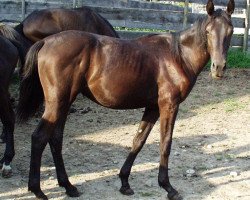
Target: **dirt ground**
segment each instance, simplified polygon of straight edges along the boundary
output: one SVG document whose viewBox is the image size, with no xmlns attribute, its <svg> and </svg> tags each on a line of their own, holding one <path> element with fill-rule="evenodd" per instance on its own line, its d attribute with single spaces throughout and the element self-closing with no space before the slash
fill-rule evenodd
<svg viewBox="0 0 250 200">
<path fill-rule="evenodd" d="M 250 194 L 250 77 L 250 70 L 242 69 L 230 69 L 223 80 L 215 81 L 208 77 L 209 72 L 205 71 L 200 75 L 193 90 L 185 102 L 181 104 L 175 128 L 170 161 L 170 181 L 186 200 L 250 200 Z M 69 116 L 66 124 L 64 137 L 63 154 L 66 168 L 71 182 L 83 193 L 81 197 L 74 199 L 95 200 L 161 200 L 166 199 L 166 192 L 158 186 L 157 180 L 159 161 L 159 121 L 155 126 L 150 135 L 147 142 L 135 162 L 130 179 L 130 183 L 135 192 L 134 196 L 126 197 L 119 193 L 120 181 L 117 175 L 129 151 L 134 136 L 143 113 L 142 109 L 125 111 L 110 110 L 97 105 L 80 96 L 73 106 L 72 112 Z M 28 174 L 29 168 L 31 134 L 39 120 L 39 116 L 22 125 L 16 125 L 15 135 L 16 147 L 16 155 L 13 161 L 13 177 L 6 179 L 0 177 L 0 200 L 21 199 L 19 200 L 34 199 L 34 195 L 27 191 Z M 47 147 L 42 160 L 41 186 L 43 190 L 50 199 L 73 199 L 66 196 L 64 189 L 58 187 L 52 157 Z M 12 95 L 17 96 L 17 88 L 12 86 Z M 4 145 L 0 143 L 0 155 L 2 155 Z M 192 169 L 195 174 L 187 174 Z"/>
</svg>

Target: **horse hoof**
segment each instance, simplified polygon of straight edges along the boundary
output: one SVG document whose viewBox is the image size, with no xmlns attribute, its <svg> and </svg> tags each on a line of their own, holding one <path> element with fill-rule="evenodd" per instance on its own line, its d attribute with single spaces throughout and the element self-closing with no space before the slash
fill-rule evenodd
<svg viewBox="0 0 250 200">
<path fill-rule="evenodd" d="M 122 187 L 121 186 L 120 191 L 123 195 L 125 195 L 129 196 L 134 194 L 134 191 L 129 187 Z"/>
<path fill-rule="evenodd" d="M 43 193 L 41 189 L 35 189 L 30 186 L 30 184 L 29 182 L 28 191 L 31 191 L 36 196 L 36 200 L 48 200 L 48 197 Z"/>
<path fill-rule="evenodd" d="M 44 197 L 36 197 L 36 200 L 48 200 L 47 196 L 45 194 Z"/>
<path fill-rule="evenodd" d="M 183 200 L 182 196 L 177 192 L 176 194 L 172 195 L 168 195 L 168 199 L 171 200 Z"/>
<path fill-rule="evenodd" d="M 8 165 L 9 166 L 3 165 L 2 168 L 2 177 L 5 178 L 10 178 L 12 175 L 12 170 L 10 166 Z"/>
<path fill-rule="evenodd" d="M 42 191 L 40 192 L 35 193 L 36 199 L 37 200 L 48 200 L 48 198 Z"/>
<path fill-rule="evenodd" d="M 82 193 L 78 192 L 77 187 L 76 189 L 75 187 L 71 189 L 66 191 L 66 194 L 70 197 L 77 197 L 81 196 Z"/>
</svg>

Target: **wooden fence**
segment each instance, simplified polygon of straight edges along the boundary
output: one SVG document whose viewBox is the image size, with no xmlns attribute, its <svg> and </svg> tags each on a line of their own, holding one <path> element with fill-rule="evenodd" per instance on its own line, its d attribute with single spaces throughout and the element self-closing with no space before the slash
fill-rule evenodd
<svg viewBox="0 0 250 200">
<path fill-rule="evenodd" d="M 36 9 L 54 8 L 61 7 L 71 8 L 73 7 L 88 6 L 95 10 L 108 20 L 113 26 L 118 27 L 120 36 L 124 38 L 132 38 L 149 33 L 147 31 L 178 31 L 193 24 L 202 14 L 192 13 L 190 8 L 191 3 L 197 3 L 205 5 L 208 0 L 174 0 L 179 4 L 169 4 L 153 2 L 133 0 L 1 0 L 0 7 L 0 21 L 13 22 L 20 22 L 30 13 Z M 250 49 L 249 32 L 249 20 L 250 16 L 249 7 L 249 0 L 235 0 L 236 8 L 246 9 L 245 15 L 242 19 L 233 15 L 233 23 L 235 28 L 245 28 L 245 32 L 239 35 L 234 35 L 231 42 L 232 46 L 241 46 L 245 50 Z M 227 6 L 228 0 L 214 0 L 215 5 Z"/>
</svg>

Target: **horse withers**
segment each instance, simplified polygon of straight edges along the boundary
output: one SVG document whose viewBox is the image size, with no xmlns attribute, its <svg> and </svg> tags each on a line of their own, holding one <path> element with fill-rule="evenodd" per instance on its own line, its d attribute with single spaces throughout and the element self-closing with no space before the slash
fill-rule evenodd
<svg viewBox="0 0 250 200">
<path fill-rule="evenodd" d="M 12 170 L 10 164 L 13 158 L 15 153 L 14 148 L 14 136 L 13 136 L 15 120 L 15 116 L 9 94 L 8 90 L 13 73 L 16 66 L 19 58 L 18 49 L 7 39 L 0 35 L 0 118 L 3 125 L 3 129 L 0 138 L 6 145 L 4 155 L 0 162 L 0 167 L 2 170 L 2 176 L 7 178 L 11 176 Z"/>
<path fill-rule="evenodd" d="M 116 109 L 123 109 L 146 108 L 137 133 L 133 141 L 132 149 L 120 171 L 121 187 L 121 194 L 130 195 L 134 193 L 129 184 L 128 180 L 134 160 L 145 143 L 150 132 L 156 121 L 160 118 L 160 163 L 158 179 L 159 185 L 168 192 L 168 198 L 172 200 L 182 199 L 179 193 L 170 184 L 168 173 L 168 166 L 174 125 L 179 106 L 189 94 L 195 83 L 198 75 L 211 58 L 211 70 L 213 78 L 222 78 L 228 49 L 233 31 L 231 16 L 234 10 L 234 1 L 230 0 L 226 11 L 214 9 L 213 1 L 209 0 L 207 4 L 207 16 L 203 19 L 197 21 L 192 28 L 173 34 L 157 34 L 144 36 L 134 40 L 124 40 L 77 31 L 67 31 L 46 38 L 34 44 L 27 55 L 27 59 L 21 85 L 18 115 L 21 120 L 25 120 L 34 113 L 41 104 L 45 101 L 45 109 L 41 121 L 32 135 L 32 145 L 28 188 L 40 199 L 47 199 L 40 186 L 40 177 L 41 157 L 46 145 L 49 144 L 56 168 L 57 177 L 59 185 L 65 188 L 68 195 L 72 197 L 80 196 L 78 190 L 68 180 L 62 156 L 62 144 L 64 127 L 69 109 L 76 97 L 80 93 L 97 103 L 106 107 Z"/>
</svg>

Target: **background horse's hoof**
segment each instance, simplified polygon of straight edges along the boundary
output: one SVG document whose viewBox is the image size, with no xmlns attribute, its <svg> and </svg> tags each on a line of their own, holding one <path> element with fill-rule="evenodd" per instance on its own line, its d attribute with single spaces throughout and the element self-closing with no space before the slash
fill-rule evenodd
<svg viewBox="0 0 250 200">
<path fill-rule="evenodd" d="M 81 196 L 82 193 L 78 192 L 77 188 L 73 187 L 75 188 L 68 190 L 66 190 L 66 194 L 70 197 L 77 197 Z"/>
<path fill-rule="evenodd" d="M 129 187 L 122 187 L 121 186 L 120 191 L 123 195 L 125 195 L 129 196 L 134 194 L 134 191 Z"/>
<path fill-rule="evenodd" d="M 168 199 L 171 200 L 183 200 L 182 196 L 177 192 L 176 194 L 172 195 L 168 195 Z"/>
<path fill-rule="evenodd" d="M 12 170 L 10 166 L 9 165 L 7 166 L 3 164 L 2 169 L 2 177 L 5 178 L 10 178 L 12 175 Z"/>
</svg>

